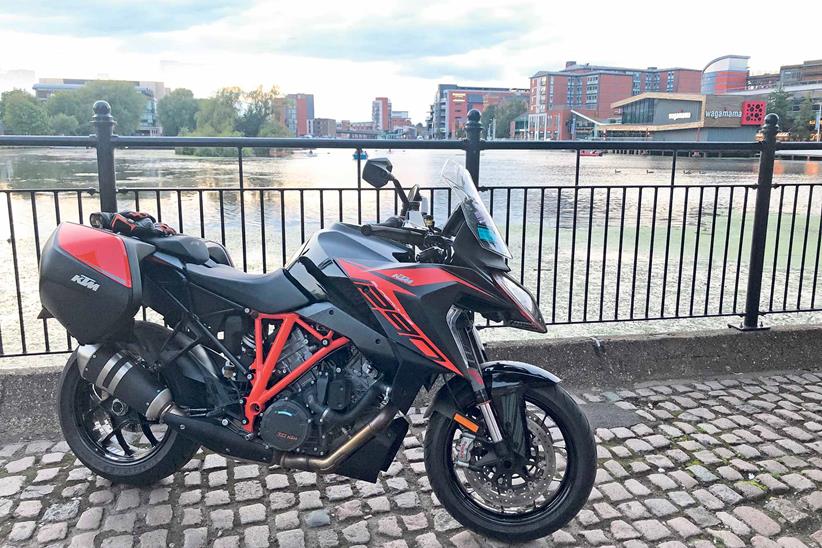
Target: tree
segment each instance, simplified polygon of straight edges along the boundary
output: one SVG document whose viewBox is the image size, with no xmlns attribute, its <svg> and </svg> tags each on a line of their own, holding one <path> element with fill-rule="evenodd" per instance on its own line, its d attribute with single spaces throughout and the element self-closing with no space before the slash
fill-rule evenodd
<svg viewBox="0 0 822 548">
<path fill-rule="evenodd" d="M 509 97 L 500 102 L 498 105 L 489 106 L 483 114 L 481 121 L 487 133 L 490 128 L 491 120 L 495 120 L 495 138 L 510 138 L 510 125 L 513 120 L 527 111 L 528 105 L 526 99 L 521 97 Z"/>
<path fill-rule="evenodd" d="M 792 123 L 792 119 L 791 112 L 793 103 L 791 94 L 783 90 L 781 86 L 768 95 L 767 104 L 767 113 L 776 113 L 779 117 L 779 123 L 781 131 L 787 131 L 791 129 Z"/>
<path fill-rule="evenodd" d="M 809 123 L 814 120 L 815 122 L 816 114 L 813 103 L 809 95 L 800 103 L 800 109 L 797 113 L 794 119 L 792 133 L 800 140 L 808 140 L 811 132 Z"/>
<path fill-rule="evenodd" d="M 51 117 L 61 113 L 75 118 L 79 124 L 76 132 L 81 133 L 88 133 L 90 129 L 90 121 L 93 114 L 92 109 L 94 103 L 98 100 L 105 100 L 111 105 L 112 115 L 117 122 L 116 133 L 123 135 L 130 135 L 135 134 L 145 109 L 146 97 L 141 93 L 129 82 L 115 81 L 94 81 L 86 84 L 78 89 L 55 93 L 47 102 L 47 109 Z"/>
<path fill-rule="evenodd" d="M 258 136 L 261 137 L 289 137 L 293 135 L 288 128 L 278 121 L 272 118 L 270 118 L 264 122 L 261 127 Z"/>
<path fill-rule="evenodd" d="M 158 115 L 160 123 L 163 129 L 163 134 L 169 136 L 174 136 L 178 135 L 182 132 L 190 131 L 196 129 L 196 115 L 199 109 L 199 103 L 194 97 L 192 91 L 184 88 L 179 88 L 174 90 L 162 98 L 158 103 Z"/>
<path fill-rule="evenodd" d="M 234 133 L 238 122 L 240 102 L 242 91 L 236 87 L 220 89 L 215 96 L 207 99 L 201 100 L 199 104 L 199 109 L 195 116 L 196 122 L 196 129 L 194 133 L 201 136 L 222 136 Z"/>
<path fill-rule="evenodd" d="M 273 137 L 288 136 L 289 132 L 277 115 L 281 110 L 282 99 L 276 87 L 265 90 L 261 86 L 247 93 L 237 87 L 222 88 L 212 97 L 199 101 L 193 131 L 180 130 L 182 134 L 197 136 L 224 136 Z M 177 151 L 183 154 L 231 156 L 236 154 L 236 148 L 183 148 Z M 260 155 L 269 153 L 268 149 L 255 149 L 251 152 Z"/>
<path fill-rule="evenodd" d="M 58 113 L 49 119 L 49 123 L 52 133 L 56 135 L 75 135 L 80 125 L 77 119 L 73 116 L 62 113 Z"/>
<path fill-rule="evenodd" d="M 2 120 L 7 134 L 20 135 L 44 135 L 50 133 L 47 111 L 43 105 L 35 98 L 23 90 L 12 90 L 2 94 L 0 101 L 2 105 Z"/>
<path fill-rule="evenodd" d="M 480 121 L 482 125 L 486 138 L 489 138 L 491 129 L 492 121 L 497 115 L 497 105 L 491 105 L 482 112 Z"/>
<path fill-rule="evenodd" d="M 86 122 L 90 120 L 93 113 L 90 108 L 86 112 L 82 112 L 81 97 L 75 90 L 67 90 L 54 93 L 47 100 L 45 104 L 47 110 L 50 117 L 62 114 L 74 117 L 77 121 L 82 120 Z"/>
<path fill-rule="evenodd" d="M 241 112 L 238 119 L 236 128 L 248 137 L 255 137 L 260 135 L 261 129 L 268 120 L 274 115 L 279 94 L 279 91 L 274 85 L 268 90 L 265 90 L 260 86 L 254 90 L 242 93 L 242 99 Z"/>
</svg>

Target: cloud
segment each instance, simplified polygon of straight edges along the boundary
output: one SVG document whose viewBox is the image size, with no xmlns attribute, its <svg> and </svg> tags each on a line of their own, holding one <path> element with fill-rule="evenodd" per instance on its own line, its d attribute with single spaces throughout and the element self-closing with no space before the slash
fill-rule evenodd
<svg viewBox="0 0 822 548">
<path fill-rule="evenodd" d="M 399 65 L 399 72 L 404 75 L 427 79 L 440 80 L 448 79 L 454 81 L 467 82 L 483 82 L 499 80 L 503 77 L 505 70 L 504 65 L 491 62 L 480 62 L 450 59 L 436 59 L 427 58 L 418 60 L 410 59 L 403 60 Z"/>
<path fill-rule="evenodd" d="M 253 5 L 252 0 L 174 0 L 158 2 L 144 2 L 129 0 L 110 0 L 103 2 L 92 0 L 55 1 L 51 0 L 27 0 L 23 2 L 16 0 L 0 0 L 0 27 L 26 32 L 78 36 L 118 36 L 125 37 L 142 35 L 148 32 L 166 32 L 186 29 L 232 15 Z"/>
<path fill-rule="evenodd" d="M 309 32 L 298 32 L 287 37 L 275 47 L 282 53 L 314 57 L 335 58 L 364 61 L 395 61 L 455 55 L 495 46 L 512 39 L 531 27 L 528 17 L 522 11 L 510 11 L 497 17 L 486 14 L 478 14 L 470 18 L 463 17 L 450 20 L 427 21 L 415 14 L 369 17 L 349 25 L 312 27 Z"/>
</svg>

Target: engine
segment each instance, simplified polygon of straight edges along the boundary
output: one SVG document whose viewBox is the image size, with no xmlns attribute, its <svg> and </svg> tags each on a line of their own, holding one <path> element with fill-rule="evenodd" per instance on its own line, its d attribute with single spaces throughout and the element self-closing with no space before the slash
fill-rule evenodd
<svg viewBox="0 0 822 548">
<path fill-rule="evenodd" d="M 261 415 L 258 434 L 268 444 L 280 451 L 305 453 L 320 456 L 335 448 L 341 438 L 347 438 L 346 432 L 369 418 L 378 407 L 387 390 L 380 380 L 380 374 L 357 350 L 339 350 L 307 372 L 279 394 Z M 294 329 L 284 347 L 276 368 L 276 378 L 272 383 L 309 358 L 315 350 L 299 329 Z M 246 337 L 244 344 L 251 342 Z"/>
</svg>

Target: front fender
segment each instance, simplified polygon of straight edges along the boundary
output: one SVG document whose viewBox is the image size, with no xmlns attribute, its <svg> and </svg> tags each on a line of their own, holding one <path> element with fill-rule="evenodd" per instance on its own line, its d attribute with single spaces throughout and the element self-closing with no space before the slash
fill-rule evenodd
<svg viewBox="0 0 822 548">
<path fill-rule="evenodd" d="M 537 366 L 523 362 L 509 361 L 489 361 L 480 365 L 484 382 L 488 391 L 493 394 L 494 390 L 506 388 L 521 384 L 537 385 L 541 384 L 555 385 L 562 381 L 557 376 Z M 442 414 L 451 419 L 456 412 L 469 406 L 474 402 L 474 395 L 469 383 L 462 377 L 454 376 L 439 389 L 424 416 L 428 417 L 435 412 Z"/>
</svg>

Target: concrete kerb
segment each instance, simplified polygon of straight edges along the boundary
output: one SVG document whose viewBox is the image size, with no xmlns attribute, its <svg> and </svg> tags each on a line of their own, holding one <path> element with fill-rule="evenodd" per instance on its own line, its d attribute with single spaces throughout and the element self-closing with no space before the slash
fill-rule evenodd
<svg viewBox="0 0 822 548">
<path fill-rule="evenodd" d="M 732 329 L 667 334 L 498 342 L 487 345 L 491 359 L 521 361 L 535 364 L 557 374 L 571 390 L 595 391 L 647 382 L 678 379 L 692 379 L 779 370 L 819 370 L 822 353 L 822 325 L 777 327 L 770 330 L 744 333 Z M 60 432 L 56 416 L 56 389 L 61 367 L 55 364 L 67 360 L 67 355 L 48 357 L 46 366 L 39 365 L 45 360 L 39 358 L 0 359 L 0 442 L 53 437 Z"/>
</svg>

